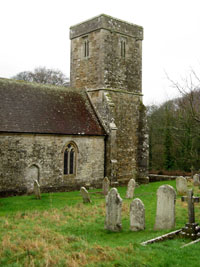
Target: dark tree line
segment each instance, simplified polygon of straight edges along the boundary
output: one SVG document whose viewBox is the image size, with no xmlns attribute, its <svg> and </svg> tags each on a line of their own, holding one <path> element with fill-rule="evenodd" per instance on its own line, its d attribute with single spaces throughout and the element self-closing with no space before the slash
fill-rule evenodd
<svg viewBox="0 0 200 267">
<path fill-rule="evenodd" d="M 199 83 L 195 87 L 192 80 L 186 81 L 185 87 L 177 83 L 172 84 L 178 89 L 181 94 L 180 97 L 166 102 L 159 106 L 152 105 L 147 108 L 148 112 L 149 142 L 149 162 L 150 170 L 165 170 L 169 171 L 178 170 L 186 172 L 197 171 L 200 169 L 200 88 Z"/>
</svg>

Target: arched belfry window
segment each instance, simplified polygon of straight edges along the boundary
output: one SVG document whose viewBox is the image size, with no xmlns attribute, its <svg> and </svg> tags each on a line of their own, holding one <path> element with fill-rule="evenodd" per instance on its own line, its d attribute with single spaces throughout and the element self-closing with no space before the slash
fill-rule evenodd
<svg viewBox="0 0 200 267">
<path fill-rule="evenodd" d="M 76 172 L 76 162 L 77 154 L 77 150 L 76 146 L 72 143 L 70 143 L 65 147 L 64 154 L 64 173 L 65 175 L 74 174 L 75 176 Z"/>
</svg>

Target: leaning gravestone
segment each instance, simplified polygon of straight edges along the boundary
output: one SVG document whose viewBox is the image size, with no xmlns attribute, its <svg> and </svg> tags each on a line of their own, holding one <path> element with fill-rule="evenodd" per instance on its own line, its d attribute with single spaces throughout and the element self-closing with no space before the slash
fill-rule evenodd
<svg viewBox="0 0 200 267">
<path fill-rule="evenodd" d="M 112 188 L 106 197 L 106 214 L 105 229 L 116 232 L 121 230 L 122 228 L 121 220 L 121 216 L 122 200 L 116 188 Z"/>
<path fill-rule="evenodd" d="M 195 174 L 193 177 L 193 185 L 195 186 L 199 186 L 200 184 L 200 174 Z"/>
<path fill-rule="evenodd" d="M 34 194 L 36 198 L 37 199 L 41 199 L 40 185 L 39 184 L 37 180 L 34 180 Z"/>
<path fill-rule="evenodd" d="M 130 199 L 133 198 L 135 187 L 136 184 L 134 179 L 130 179 L 128 183 L 126 194 L 126 198 Z"/>
<path fill-rule="evenodd" d="M 156 219 L 154 228 L 155 230 L 168 229 L 175 227 L 175 207 L 176 197 L 176 193 L 173 187 L 169 185 L 163 185 L 159 187 L 157 191 L 157 204 Z"/>
<path fill-rule="evenodd" d="M 177 177 L 176 180 L 176 188 L 179 195 L 183 195 L 187 193 L 187 179 L 181 176 L 179 177 Z"/>
<path fill-rule="evenodd" d="M 130 205 L 130 229 L 131 231 L 135 231 L 144 230 L 145 228 L 145 210 L 143 202 L 138 198 L 137 198 L 133 200 Z"/>
<path fill-rule="evenodd" d="M 83 200 L 83 203 L 90 203 L 91 202 L 89 194 L 85 187 L 81 187 L 80 192 L 82 196 Z"/>
<path fill-rule="evenodd" d="M 106 177 L 103 179 L 102 188 L 103 194 L 106 196 L 107 195 L 109 191 L 110 183 L 109 179 Z"/>
</svg>

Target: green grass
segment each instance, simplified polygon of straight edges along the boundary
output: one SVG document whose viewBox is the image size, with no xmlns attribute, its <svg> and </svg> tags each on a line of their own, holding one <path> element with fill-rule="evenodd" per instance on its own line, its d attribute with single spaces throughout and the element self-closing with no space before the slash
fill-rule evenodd
<svg viewBox="0 0 200 267">
<path fill-rule="evenodd" d="M 175 187 L 175 181 L 170 181 L 166 182 L 159 182 L 143 185 L 135 189 L 135 196 L 141 199 L 145 205 L 146 221 L 146 230 L 138 232 L 131 232 L 129 229 L 129 208 L 132 200 L 125 199 L 126 187 L 117 188 L 123 200 L 122 211 L 122 220 L 123 230 L 118 233 L 111 233 L 104 229 L 105 213 L 105 200 L 103 195 L 95 193 L 97 190 L 90 190 L 92 203 L 83 204 L 79 191 L 72 192 L 42 194 L 42 200 L 37 200 L 32 196 L 20 196 L 0 199 L 0 240 L 1 244 L 0 249 L 0 266 L 78 266 L 117 266 L 199 266 L 199 257 L 200 243 L 184 248 L 179 248 L 189 240 L 177 239 L 169 240 L 146 246 L 139 245 L 140 243 L 147 240 L 168 232 L 169 231 L 156 231 L 153 229 L 155 220 L 156 208 L 156 192 L 159 186 L 163 184 L 169 184 Z M 176 207 L 176 229 L 183 227 L 187 221 L 187 204 L 180 202 L 180 196 L 177 196 Z M 196 221 L 199 222 L 200 216 L 200 204 L 196 204 Z M 199 189 L 195 187 L 195 195 L 200 195 Z"/>
</svg>

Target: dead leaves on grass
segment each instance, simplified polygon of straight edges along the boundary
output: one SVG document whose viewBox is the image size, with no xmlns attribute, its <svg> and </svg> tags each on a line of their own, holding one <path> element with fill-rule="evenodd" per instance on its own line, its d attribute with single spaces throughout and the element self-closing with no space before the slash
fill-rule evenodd
<svg viewBox="0 0 200 267">
<path fill-rule="evenodd" d="M 12 235 L 5 235 L 2 239 L 0 253 L 0 258 L 4 260 L 7 256 L 7 263 L 11 264 L 15 262 L 19 262 L 25 266 L 38 266 L 38 262 L 40 266 L 56 266 L 62 262 L 64 266 L 72 266 L 76 267 L 80 266 L 84 266 L 90 262 L 94 263 L 104 261 L 109 261 L 115 259 L 112 250 L 108 247 L 102 247 L 98 245 L 91 246 L 85 241 L 78 238 L 74 236 L 70 236 L 66 237 L 62 235 L 46 230 L 46 231 L 38 226 L 33 229 L 33 234 L 29 236 L 25 240 L 19 237 L 14 236 L 14 239 Z M 76 246 L 73 246 L 76 242 L 78 246 L 78 251 Z M 0 260 L 0 264 L 2 263 Z"/>
<path fill-rule="evenodd" d="M 69 233 L 63 234 L 63 229 L 60 233 L 56 231 L 60 228 L 65 229 L 65 226 L 76 223 L 80 227 L 87 222 L 89 225 L 105 218 L 105 203 L 102 202 L 95 205 L 85 205 L 81 202 L 74 206 L 67 206 L 62 209 L 53 209 L 46 211 L 27 211 L 11 215 L 1 220 L 1 226 L 4 230 L 2 233 L 0 243 L 0 265 L 4 266 L 4 263 L 12 264 L 18 262 L 24 266 L 53 266 L 60 265 L 73 267 L 84 266 L 89 263 L 95 263 L 105 261 L 112 261 L 118 256 L 118 250 L 111 248 L 98 245 L 90 244 L 85 240 Z M 122 207 L 124 215 L 128 217 L 129 211 L 129 203 L 124 202 Z"/>
</svg>

